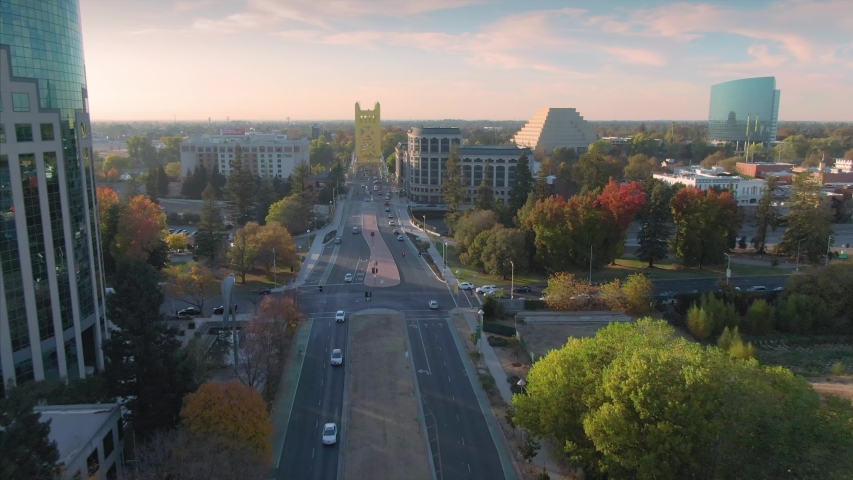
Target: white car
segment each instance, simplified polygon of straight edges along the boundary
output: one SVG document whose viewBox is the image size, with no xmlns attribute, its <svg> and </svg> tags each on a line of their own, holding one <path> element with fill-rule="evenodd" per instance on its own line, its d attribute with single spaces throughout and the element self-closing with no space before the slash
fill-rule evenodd
<svg viewBox="0 0 853 480">
<path fill-rule="evenodd" d="M 391 220 L 390 222 L 389 220 L 389 226 L 395 226 L 395 221 Z"/>
<path fill-rule="evenodd" d="M 398 241 L 403 241 L 404 239 L 405 238 L 401 235 L 398 235 L 397 238 Z"/>
<path fill-rule="evenodd" d="M 346 283 L 347 281 L 348 283 L 353 281 L 353 275 L 351 274 L 346 274 L 344 279 Z"/>
<path fill-rule="evenodd" d="M 464 290 L 472 290 L 475 288 L 473 283 L 467 282 L 461 282 L 459 285 L 459 289 Z"/>
<path fill-rule="evenodd" d="M 336 322 L 341 323 L 345 321 L 345 312 L 342 310 L 336 312 L 335 319 Z"/>
<path fill-rule="evenodd" d="M 323 445 L 332 445 L 336 444 L 337 440 L 337 428 L 335 423 L 325 423 L 322 433 L 322 441 Z"/>
<path fill-rule="evenodd" d="M 439 308 L 438 303 L 436 300 L 430 300 L 429 303 L 429 308 L 432 309 L 437 309 Z"/>
<path fill-rule="evenodd" d="M 478 293 L 484 294 L 493 292 L 498 290 L 496 286 L 494 285 L 484 285 L 475 289 L 475 292 Z"/>
<path fill-rule="evenodd" d="M 331 358 L 331 365 L 342 365 L 343 361 L 343 357 L 342 352 L 340 349 L 335 349 L 332 351 Z"/>
</svg>

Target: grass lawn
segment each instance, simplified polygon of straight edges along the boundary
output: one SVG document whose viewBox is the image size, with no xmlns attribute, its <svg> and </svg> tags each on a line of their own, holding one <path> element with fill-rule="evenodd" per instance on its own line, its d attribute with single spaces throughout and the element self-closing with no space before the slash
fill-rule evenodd
<svg viewBox="0 0 853 480">
<path fill-rule="evenodd" d="M 624 279 L 631 274 L 640 273 L 659 280 L 666 280 L 692 278 L 720 278 L 725 276 L 726 265 L 705 266 L 701 269 L 676 267 L 672 258 L 655 263 L 656 268 L 651 270 L 645 268 L 646 263 L 636 258 L 621 258 L 616 260 L 616 264 L 593 270 L 592 275 L 592 282 L 606 282 L 617 278 Z M 447 246 L 447 264 L 461 281 L 466 281 L 478 285 L 494 283 L 506 283 L 509 279 L 505 280 L 498 276 L 486 274 L 460 262 L 456 253 L 455 246 Z M 790 269 L 780 267 L 745 265 L 732 263 L 732 276 L 779 275 L 791 273 Z M 515 273 L 515 285 L 547 284 L 547 276 L 528 273 Z M 569 272 L 586 279 L 589 275 L 589 269 L 576 269 Z M 437 248 L 441 253 L 440 242 L 435 242 Z M 800 270 L 805 271 L 805 267 Z"/>
</svg>

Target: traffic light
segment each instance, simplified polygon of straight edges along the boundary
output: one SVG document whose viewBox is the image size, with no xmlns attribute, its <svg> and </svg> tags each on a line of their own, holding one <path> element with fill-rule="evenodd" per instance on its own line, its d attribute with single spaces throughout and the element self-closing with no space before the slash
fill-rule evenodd
<svg viewBox="0 0 853 480">
<path fill-rule="evenodd" d="M 319 292 L 322 293 L 323 291 L 323 287 L 321 284 L 319 287 Z"/>
</svg>

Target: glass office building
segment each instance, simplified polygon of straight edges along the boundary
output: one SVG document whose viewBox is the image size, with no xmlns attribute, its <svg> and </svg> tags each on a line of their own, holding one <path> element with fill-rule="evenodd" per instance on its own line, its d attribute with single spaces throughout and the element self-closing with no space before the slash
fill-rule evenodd
<svg viewBox="0 0 853 480">
<path fill-rule="evenodd" d="M 104 367 L 100 345 L 104 324 L 104 294 L 86 81 L 78 0 L 0 0 L 0 366 L 4 386 L 34 380 L 81 377 Z"/>
<path fill-rule="evenodd" d="M 780 94 L 776 87 L 775 77 L 758 77 L 731 81 L 711 86 L 709 118 L 709 141 L 750 142 L 771 142 L 776 140 Z"/>
</svg>

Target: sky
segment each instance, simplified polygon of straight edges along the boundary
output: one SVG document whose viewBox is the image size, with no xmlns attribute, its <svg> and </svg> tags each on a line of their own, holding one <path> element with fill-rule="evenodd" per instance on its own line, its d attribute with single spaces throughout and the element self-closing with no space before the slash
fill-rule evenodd
<svg viewBox="0 0 853 480">
<path fill-rule="evenodd" d="M 91 115 L 94 120 L 261 120 L 337 120 L 353 118 L 355 101 L 365 110 L 380 102 L 382 119 L 406 120 L 449 119 L 526 120 L 543 107 L 574 107 L 588 120 L 707 120 L 710 85 L 740 78 L 775 76 L 781 93 L 779 120 L 853 121 L 853 0 L 644 1 L 638 0 L 199 0 L 80 0 Z"/>
</svg>

